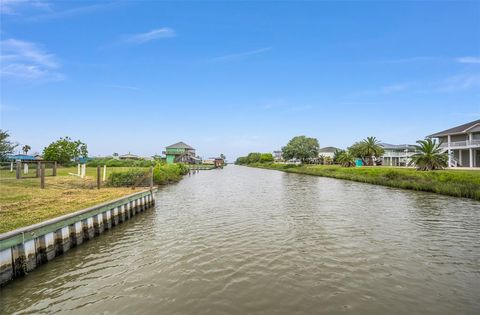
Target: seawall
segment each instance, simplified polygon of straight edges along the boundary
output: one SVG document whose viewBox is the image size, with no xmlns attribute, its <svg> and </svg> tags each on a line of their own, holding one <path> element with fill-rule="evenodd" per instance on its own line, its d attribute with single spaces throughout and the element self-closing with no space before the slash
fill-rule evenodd
<svg viewBox="0 0 480 315">
<path fill-rule="evenodd" d="M 153 206 L 155 202 L 153 195 L 154 190 L 146 190 L 62 216 L 30 226 L 14 230 L 0 235 L 0 286 L 16 278 L 24 276 L 40 265 L 44 264 L 72 248 L 100 235 L 105 231 L 123 222 Z"/>
</svg>

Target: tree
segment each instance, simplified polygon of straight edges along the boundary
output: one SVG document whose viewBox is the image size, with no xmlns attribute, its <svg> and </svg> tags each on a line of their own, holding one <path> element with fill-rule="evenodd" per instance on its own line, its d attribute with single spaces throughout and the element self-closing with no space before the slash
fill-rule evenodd
<svg viewBox="0 0 480 315">
<path fill-rule="evenodd" d="M 305 136 L 296 136 L 290 140 L 288 144 L 282 148 L 282 154 L 285 160 L 298 159 L 302 161 L 302 163 L 309 159 L 318 158 L 319 145 L 318 140 L 314 138 L 309 138 Z"/>
<path fill-rule="evenodd" d="M 334 164 L 333 163 L 333 158 L 329 156 L 325 156 L 327 157 L 324 157 L 323 162 L 323 164 L 328 165 Z"/>
<path fill-rule="evenodd" d="M 384 153 L 384 149 L 380 146 L 380 142 L 374 137 L 367 137 L 367 138 L 359 142 L 354 143 L 348 150 L 354 157 L 361 158 L 364 164 L 372 166 L 375 159 L 373 158 L 382 156 Z"/>
<path fill-rule="evenodd" d="M 224 160 L 225 161 L 226 160 L 226 156 L 222 153 L 221 155 L 220 153 L 220 158 Z"/>
<path fill-rule="evenodd" d="M 440 143 L 436 143 L 436 141 L 429 138 L 417 141 L 418 145 L 414 146 L 418 152 L 412 156 L 409 165 L 415 165 L 417 168 L 417 170 L 426 171 L 431 170 L 442 169 L 448 166 L 448 154 L 444 152 L 440 147 Z"/>
<path fill-rule="evenodd" d="M 8 132 L 0 129 L 0 159 L 1 161 L 5 161 L 7 157 L 7 155 L 11 154 L 17 146 L 18 145 L 8 140 L 10 136 Z"/>
<path fill-rule="evenodd" d="M 270 153 L 262 153 L 260 158 L 260 162 L 263 163 L 270 163 L 274 161 L 273 155 Z"/>
<path fill-rule="evenodd" d="M 238 157 L 235 162 L 235 164 L 239 165 L 243 165 L 248 164 L 248 158 L 246 157 Z"/>
<path fill-rule="evenodd" d="M 31 148 L 29 145 L 25 145 L 22 147 L 22 151 L 23 151 L 25 155 L 29 153 L 27 152 L 32 149 Z"/>
<path fill-rule="evenodd" d="M 347 150 L 340 153 L 337 158 L 338 163 L 345 167 L 351 167 L 355 165 L 355 157 L 351 152 Z"/>
<path fill-rule="evenodd" d="M 57 141 L 51 143 L 48 147 L 44 148 L 43 155 L 44 159 L 51 161 L 56 161 L 60 163 L 65 163 L 70 161 L 75 158 L 82 157 L 87 157 L 88 154 L 87 145 L 79 140 L 74 141 L 68 137 L 64 137 L 66 138 L 61 138 Z"/>
<path fill-rule="evenodd" d="M 346 151 L 344 150 L 338 149 L 336 150 L 335 150 L 333 158 L 333 163 L 335 164 L 339 163 L 338 159 L 340 155 L 344 152 Z"/>
<path fill-rule="evenodd" d="M 368 137 L 362 141 L 363 151 L 364 149 L 365 154 L 368 158 L 369 162 L 368 165 L 372 166 L 374 161 L 374 157 L 379 157 L 383 155 L 384 151 L 383 147 L 380 146 L 380 142 L 375 138 L 377 137 Z"/>
<path fill-rule="evenodd" d="M 249 153 L 247 157 L 247 163 L 249 164 L 253 163 L 257 163 L 261 161 L 261 153 L 253 152 L 251 153 Z"/>
</svg>

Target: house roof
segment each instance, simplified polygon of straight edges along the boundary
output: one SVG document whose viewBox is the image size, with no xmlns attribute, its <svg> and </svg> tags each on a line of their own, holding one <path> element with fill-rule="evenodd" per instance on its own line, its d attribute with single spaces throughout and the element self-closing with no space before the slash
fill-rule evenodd
<svg viewBox="0 0 480 315">
<path fill-rule="evenodd" d="M 414 149 L 415 147 L 414 145 L 404 144 L 397 145 L 384 143 L 380 143 L 380 146 L 385 149 L 396 150 L 405 150 L 405 148 Z"/>
<path fill-rule="evenodd" d="M 18 154 L 14 155 L 8 155 L 7 158 L 9 160 L 16 160 L 31 161 L 38 160 L 36 156 L 30 155 L 21 154 Z"/>
<path fill-rule="evenodd" d="M 129 153 L 127 154 L 121 155 L 118 157 L 140 157 L 134 154 Z"/>
<path fill-rule="evenodd" d="M 165 147 L 168 149 L 178 149 L 176 148 L 187 149 L 194 150 L 194 148 L 190 146 L 183 142 L 179 142 L 175 144 L 172 144 L 172 145 Z"/>
<path fill-rule="evenodd" d="M 455 127 L 439 132 L 427 136 L 433 138 L 443 136 L 454 134 L 457 134 L 466 133 L 468 130 L 477 125 L 480 125 L 480 119 Z"/>
<path fill-rule="evenodd" d="M 337 147 L 323 147 L 325 148 L 320 148 L 318 152 L 321 153 L 330 152 L 334 152 L 340 149 L 336 148 Z"/>
</svg>

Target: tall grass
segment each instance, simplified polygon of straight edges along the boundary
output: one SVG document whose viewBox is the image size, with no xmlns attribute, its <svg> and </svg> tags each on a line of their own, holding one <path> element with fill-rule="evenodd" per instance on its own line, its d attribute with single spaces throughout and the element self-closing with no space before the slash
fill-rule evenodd
<svg viewBox="0 0 480 315">
<path fill-rule="evenodd" d="M 154 168 L 154 184 L 166 184 L 174 182 L 178 182 L 182 177 L 184 175 L 188 173 L 188 167 L 183 164 L 164 164 L 158 163 Z"/>
<path fill-rule="evenodd" d="M 150 181 L 150 170 L 146 168 L 132 168 L 128 169 L 123 169 L 118 171 L 114 171 L 109 175 L 107 183 L 108 186 L 117 187 L 121 187 L 139 185 L 147 185 Z M 159 185 L 172 183 L 180 181 L 183 175 L 187 174 L 189 170 L 188 167 L 183 164 L 171 164 L 157 163 L 153 169 L 153 183 Z"/>
<path fill-rule="evenodd" d="M 480 200 L 480 171 L 456 170 L 441 170 L 424 172 L 413 169 L 409 169 L 378 167 L 347 168 L 336 166 L 304 165 L 300 166 L 281 164 L 262 164 L 258 163 L 249 166 L 278 170 L 286 172 L 320 176 L 335 178 L 386 186 L 413 190 L 430 192 L 457 197 L 463 197 Z"/>
</svg>

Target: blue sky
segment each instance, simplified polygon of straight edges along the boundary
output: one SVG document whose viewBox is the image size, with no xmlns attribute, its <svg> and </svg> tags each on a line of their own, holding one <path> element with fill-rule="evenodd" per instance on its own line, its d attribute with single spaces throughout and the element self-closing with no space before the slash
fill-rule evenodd
<svg viewBox="0 0 480 315">
<path fill-rule="evenodd" d="M 1 128 L 9 130 L 13 139 L 40 152 L 46 145 L 64 135 L 87 142 L 91 156 L 130 152 L 142 155 L 161 153 L 165 146 L 181 140 L 195 147 L 202 157 L 224 154 L 231 159 L 252 151 L 270 151 L 280 148 L 293 136 L 304 135 L 318 138 L 321 146 L 345 147 L 358 140 L 372 135 L 387 143 L 412 143 L 431 133 L 480 118 L 480 2 L 441 1 L 309 2 L 198 2 L 122 1 L 101 2 L 85 1 L 41 1 L 1 0 Z"/>
</svg>

